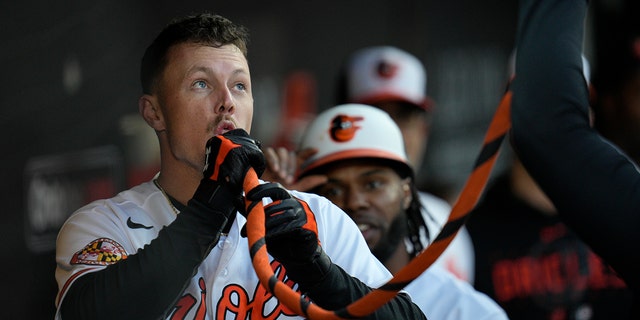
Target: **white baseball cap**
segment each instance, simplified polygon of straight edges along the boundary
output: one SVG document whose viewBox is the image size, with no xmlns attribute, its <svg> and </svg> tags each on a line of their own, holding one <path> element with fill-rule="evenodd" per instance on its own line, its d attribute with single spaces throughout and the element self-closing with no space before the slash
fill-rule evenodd
<svg viewBox="0 0 640 320">
<path fill-rule="evenodd" d="M 345 72 L 346 98 L 348 102 L 368 104 L 375 104 L 380 102 L 397 100 L 409 103 L 425 109 L 432 108 L 432 100 L 426 95 L 427 83 L 427 75 L 423 64 L 414 56 L 398 48 L 390 46 L 376 46 L 361 49 L 353 53 L 347 61 Z"/>
<path fill-rule="evenodd" d="M 412 175 L 412 169 L 407 159 L 401 131 L 391 117 L 384 111 L 372 106 L 361 104 L 343 104 L 328 109 L 319 114 L 309 125 L 301 138 L 300 149 L 312 148 L 317 149 L 317 153 L 303 163 L 296 176 L 299 178 L 308 174 L 313 170 L 335 161 L 359 158 L 372 158 L 389 160 L 398 165 L 401 171 Z"/>
</svg>

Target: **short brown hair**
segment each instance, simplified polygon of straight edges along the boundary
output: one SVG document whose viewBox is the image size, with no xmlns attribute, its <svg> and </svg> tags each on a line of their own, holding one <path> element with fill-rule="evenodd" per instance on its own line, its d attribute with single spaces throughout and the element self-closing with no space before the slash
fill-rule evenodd
<svg viewBox="0 0 640 320">
<path fill-rule="evenodd" d="M 146 50 L 142 59 L 140 73 L 140 77 L 143 93 L 149 94 L 155 89 L 157 78 L 161 73 L 165 66 L 167 53 L 172 46 L 187 42 L 206 45 L 214 47 L 220 47 L 228 44 L 232 44 L 239 48 L 245 57 L 247 57 L 247 46 L 249 39 L 248 29 L 243 26 L 235 24 L 228 19 L 219 15 L 211 13 L 201 13 L 172 20 L 160 33 Z"/>
</svg>

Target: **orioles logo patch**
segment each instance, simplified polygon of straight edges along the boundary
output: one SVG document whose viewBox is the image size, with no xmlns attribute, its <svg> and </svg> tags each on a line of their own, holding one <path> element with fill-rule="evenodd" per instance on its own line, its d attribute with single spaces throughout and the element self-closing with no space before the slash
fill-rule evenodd
<svg viewBox="0 0 640 320">
<path fill-rule="evenodd" d="M 384 79 L 389 79 L 395 77 L 398 71 L 398 65 L 382 60 L 377 65 L 376 71 L 378 75 L 378 76 Z"/>
<path fill-rule="evenodd" d="M 356 125 L 356 121 L 362 121 L 364 118 L 360 116 L 351 116 L 340 114 L 335 117 L 331 122 L 330 135 L 333 140 L 337 142 L 345 142 L 349 141 L 354 138 L 356 131 L 362 127 Z"/>
<path fill-rule="evenodd" d="M 127 258 L 126 252 L 120 244 L 108 238 L 101 238 L 93 241 L 79 251 L 74 254 L 71 260 L 70 264 L 106 265 L 112 264 Z"/>
</svg>

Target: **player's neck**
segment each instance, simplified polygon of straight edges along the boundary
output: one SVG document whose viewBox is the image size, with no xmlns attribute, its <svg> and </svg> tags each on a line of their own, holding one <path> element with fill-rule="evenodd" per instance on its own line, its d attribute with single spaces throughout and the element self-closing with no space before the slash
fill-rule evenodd
<svg viewBox="0 0 640 320">
<path fill-rule="evenodd" d="M 185 166 L 168 165 L 163 162 L 161 166 L 161 170 L 158 178 L 158 182 L 162 187 L 166 193 L 184 205 L 191 199 L 202 177 L 201 173 L 191 168 L 185 168 Z"/>
<path fill-rule="evenodd" d="M 409 263 L 410 259 L 411 259 L 403 242 L 401 241 L 395 250 L 392 254 L 384 263 L 385 267 L 393 274 L 397 273 L 400 270 Z"/>
</svg>

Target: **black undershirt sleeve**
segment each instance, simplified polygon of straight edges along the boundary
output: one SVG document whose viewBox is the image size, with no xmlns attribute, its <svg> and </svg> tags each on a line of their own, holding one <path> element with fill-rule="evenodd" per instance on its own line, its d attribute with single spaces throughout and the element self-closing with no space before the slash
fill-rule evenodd
<svg viewBox="0 0 640 320">
<path fill-rule="evenodd" d="M 569 226 L 599 255 L 618 272 L 630 288 L 637 293 L 640 288 L 640 274 L 638 270 L 640 235 L 640 175 L 634 164 L 621 152 L 590 127 L 588 116 L 588 88 L 583 76 L 581 58 L 587 2 L 583 0 L 521 0 L 517 38 L 516 76 L 513 84 L 512 123 L 512 145 L 527 169 L 553 202 L 564 222 Z"/>
<path fill-rule="evenodd" d="M 331 264 L 322 281 L 309 288 L 302 288 L 313 301 L 323 308 L 329 310 L 339 310 L 362 297 L 372 291 L 372 289 L 357 279 L 351 276 L 336 264 Z M 400 293 L 393 299 L 378 309 L 372 314 L 363 319 L 426 319 L 426 317 L 416 304 L 412 302 L 410 297 L 404 293 Z"/>
<path fill-rule="evenodd" d="M 136 253 L 121 261 L 102 270 L 81 276 L 73 283 L 61 304 L 61 315 L 63 320 L 84 319 L 160 319 L 176 301 L 198 266 L 208 254 L 211 248 L 218 240 L 222 229 L 227 222 L 226 214 L 212 210 L 192 199 L 171 224 L 160 231 L 157 238 Z"/>
</svg>

